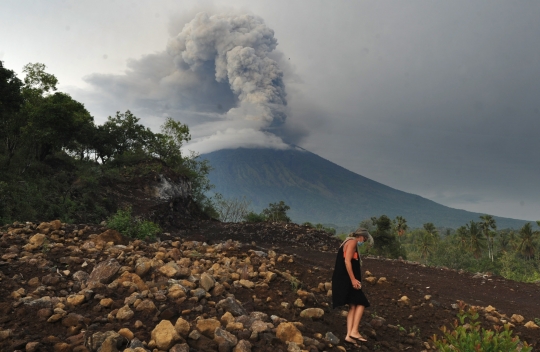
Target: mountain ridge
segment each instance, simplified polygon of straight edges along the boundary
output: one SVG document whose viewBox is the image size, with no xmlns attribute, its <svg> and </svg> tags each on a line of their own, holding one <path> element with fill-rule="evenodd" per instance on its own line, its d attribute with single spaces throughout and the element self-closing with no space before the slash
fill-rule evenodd
<svg viewBox="0 0 540 352">
<path fill-rule="evenodd" d="M 338 225 L 354 226 L 363 220 L 375 216 L 386 215 L 392 218 L 399 215 L 405 217 L 411 227 L 418 227 L 427 222 L 432 222 L 437 226 L 456 228 L 467 223 L 471 220 L 478 221 L 481 213 L 470 212 L 445 206 L 415 194 L 409 193 L 390 187 L 349 170 L 302 148 L 294 147 L 286 150 L 237 148 L 233 149 L 224 149 L 201 155 L 202 159 L 207 159 L 214 169 L 209 174 L 210 181 L 216 186 L 215 191 L 226 197 L 245 197 L 250 200 L 255 211 L 260 211 L 271 203 L 282 200 L 291 207 L 289 214 L 292 220 L 296 222 L 332 223 Z M 494 217 L 499 228 L 519 228 L 527 221 L 501 217 Z"/>
</svg>

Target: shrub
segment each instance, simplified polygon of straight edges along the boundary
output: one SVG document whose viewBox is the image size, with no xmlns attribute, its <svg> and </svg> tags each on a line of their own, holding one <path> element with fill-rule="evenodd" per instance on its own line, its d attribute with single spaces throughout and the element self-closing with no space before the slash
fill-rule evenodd
<svg viewBox="0 0 540 352">
<path fill-rule="evenodd" d="M 533 350 L 526 342 L 521 343 L 518 336 L 512 336 L 512 332 L 508 324 L 496 331 L 488 330 L 480 327 L 478 320 L 479 314 L 474 309 L 470 308 L 465 312 L 465 303 L 460 302 L 460 311 L 458 314 L 458 319 L 454 323 L 454 330 L 449 330 L 445 325 L 441 329 L 445 337 L 439 339 L 436 334 L 432 338 L 435 347 L 441 352 L 467 351 L 490 352 L 506 351 L 511 352 L 517 351 L 528 352 Z"/>
<path fill-rule="evenodd" d="M 263 222 L 267 220 L 263 214 L 258 214 L 254 212 L 249 212 L 244 218 L 245 221 L 249 223 L 254 223 Z"/>
<path fill-rule="evenodd" d="M 131 207 L 127 208 L 122 210 L 118 210 L 116 214 L 111 217 L 107 220 L 107 226 L 111 229 L 113 229 L 130 238 L 146 239 L 148 238 L 152 239 L 161 231 L 160 226 L 152 222 L 144 220 L 139 217 L 133 217 Z"/>
</svg>

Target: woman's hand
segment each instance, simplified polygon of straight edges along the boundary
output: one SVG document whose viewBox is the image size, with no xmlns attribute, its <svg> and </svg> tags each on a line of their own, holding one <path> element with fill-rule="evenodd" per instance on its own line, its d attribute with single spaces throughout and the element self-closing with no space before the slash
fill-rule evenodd
<svg viewBox="0 0 540 352">
<path fill-rule="evenodd" d="M 355 279 L 355 280 L 352 281 L 353 287 L 353 288 L 357 289 L 361 289 L 361 285 L 362 286 L 360 281 Z"/>
</svg>

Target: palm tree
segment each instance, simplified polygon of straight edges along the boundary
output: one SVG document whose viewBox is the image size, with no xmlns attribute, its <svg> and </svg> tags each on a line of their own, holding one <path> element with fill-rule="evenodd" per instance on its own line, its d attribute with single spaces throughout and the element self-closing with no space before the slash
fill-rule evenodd
<svg viewBox="0 0 540 352">
<path fill-rule="evenodd" d="M 471 220 L 469 224 L 466 225 L 470 240 L 470 244 L 469 248 L 475 257 L 478 258 L 482 255 L 482 250 L 484 247 L 484 241 L 485 239 L 482 234 L 479 228 L 477 223 Z"/>
<path fill-rule="evenodd" d="M 426 259 L 428 255 L 432 253 L 432 249 L 433 249 L 435 242 L 434 236 L 428 232 L 427 231 L 423 231 L 421 235 L 417 238 L 417 247 L 423 259 Z"/>
<path fill-rule="evenodd" d="M 394 221 L 395 230 L 398 236 L 401 237 L 407 230 L 408 229 L 407 220 L 401 216 L 397 216 L 395 220 Z"/>
<path fill-rule="evenodd" d="M 460 226 L 456 231 L 456 236 L 455 234 L 458 243 L 458 247 L 462 250 L 468 250 L 470 245 L 470 238 L 469 233 L 466 226 Z"/>
<path fill-rule="evenodd" d="M 438 231 L 433 223 L 424 223 L 423 226 L 427 233 L 431 235 L 434 239 L 438 237 Z"/>
<path fill-rule="evenodd" d="M 480 220 L 480 227 L 483 234 L 487 240 L 488 254 L 489 258 L 493 261 L 494 260 L 493 245 L 493 241 L 495 234 L 497 233 L 491 230 L 496 230 L 496 222 L 491 215 L 480 215 L 481 222 Z"/>
<path fill-rule="evenodd" d="M 537 237 L 540 235 L 540 232 L 531 230 L 533 229 L 530 223 L 526 223 L 520 230 L 519 234 L 520 238 L 520 242 L 518 248 L 519 251 L 530 259 L 534 257 L 536 250 L 537 243 L 536 242 Z"/>
</svg>

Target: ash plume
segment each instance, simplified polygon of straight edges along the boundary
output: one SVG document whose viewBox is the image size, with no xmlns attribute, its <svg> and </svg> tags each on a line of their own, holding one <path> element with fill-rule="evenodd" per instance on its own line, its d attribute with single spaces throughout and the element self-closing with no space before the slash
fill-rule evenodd
<svg viewBox="0 0 540 352">
<path fill-rule="evenodd" d="M 277 61 L 271 58 L 278 44 L 273 32 L 260 17 L 246 14 L 211 15 L 199 12 L 192 20 L 185 24 L 180 32 L 169 40 L 165 51 L 145 56 L 138 60 L 131 60 L 128 64 L 129 69 L 125 75 L 110 75 L 94 74 L 86 78 L 87 82 L 108 92 L 116 105 L 119 99 L 136 112 L 141 111 L 143 121 L 157 117 L 170 116 L 188 124 L 194 137 L 188 147 L 202 153 L 224 148 L 243 147 L 267 147 L 283 149 L 289 146 L 269 130 L 282 131 L 286 118 L 287 104 L 283 73 Z"/>
</svg>

